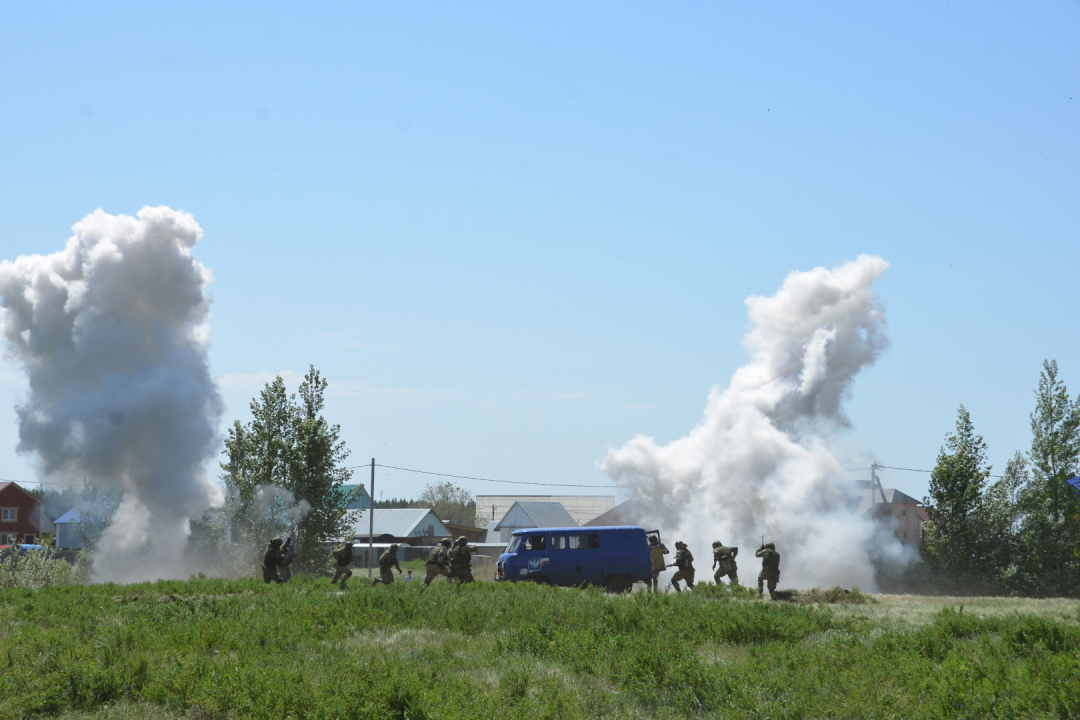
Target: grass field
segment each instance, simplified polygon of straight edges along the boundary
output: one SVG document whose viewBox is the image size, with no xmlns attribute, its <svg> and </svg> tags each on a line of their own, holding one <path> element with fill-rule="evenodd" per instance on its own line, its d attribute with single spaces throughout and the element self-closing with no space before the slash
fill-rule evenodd
<svg viewBox="0 0 1080 720">
<path fill-rule="evenodd" d="M 321 580 L 298 577 L 285 586 L 268 586 L 257 580 L 192 580 L 127 586 L 103 585 L 0 590 L 0 718 L 55 716 L 67 718 L 676 718 L 899 718 L 1080 717 L 1080 607 L 1076 601 L 863 596 L 857 604 L 774 603 L 740 597 L 706 584 L 691 593 L 609 596 L 600 591 L 499 584 L 370 587 L 361 569 L 342 593 Z"/>
</svg>

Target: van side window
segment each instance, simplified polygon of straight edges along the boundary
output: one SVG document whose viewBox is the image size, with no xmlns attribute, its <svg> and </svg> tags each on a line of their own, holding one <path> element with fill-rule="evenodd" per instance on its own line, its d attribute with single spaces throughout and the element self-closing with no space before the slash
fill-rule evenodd
<svg viewBox="0 0 1080 720">
<path fill-rule="evenodd" d="M 566 537 L 561 535 L 555 535 L 551 537 L 552 543 L 551 550 L 562 550 L 566 549 Z"/>
<path fill-rule="evenodd" d="M 537 535 L 535 536 L 529 536 L 526 541 L 525 550 L 531 550 L 533 551 L 546 549 L 546 537 L 542 535 Z"/>
<path fill-rule="evenodd" d="M 570 549 L 597 549 L 600 547 L 599 534 L 590 534 L 588 535 L 569 535 L 569 543 Z"/>
</svg>

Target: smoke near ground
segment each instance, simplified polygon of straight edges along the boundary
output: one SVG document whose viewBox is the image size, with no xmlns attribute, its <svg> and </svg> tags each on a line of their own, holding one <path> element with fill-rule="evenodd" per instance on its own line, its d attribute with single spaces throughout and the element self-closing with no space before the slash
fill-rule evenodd
<svg viewBox="0 0 1080 720">
<path fill-rule="evenodd" d="M 842 408 L 858 371 L 874 362 L 889 345 L 884 312 L 870 286 L 889 265 L 877 256 L 864 255 L 838 268 L 790 273 L 779 291 L 771 297 L 752 296 L 746 300 L 753 329 L 743 338 L 752 360 L 735 372 L 726 388 L 713 387 L 701 423 L 686 436 L 663 446 L 640 434 L 607 455 L 601 467 L 629 491 L 648 518 L 666 530 L 666 541 L 685 540 L 697 557 L 696 567 L 704 576 L 711 564 L 711 541 L 740 546 L 740 580 L 752 584 L 761 565 L 753 556 L 762 536 L 775 542 L 782 556 L 782 585 L 803 587 L 841 585 L 873 589 L 874 579 L 868 556 L 869 524 L 853 519 L 843 483 L 839 433 L 850 424 Z"/>
<path fill-rule="evenodd" d="M 143 208 L 136 217 L 110 215 L 99 209 L 76 224 L 64 250 L 46 256 L 34 255 L 0 263 L 0 310 L 8 355 L 22 367 L 28 378 L 28 398 L 16 408 L 19 421 L 19 451 L 35 455 L 43 480 L 95 481 L 125 489 L 125 499 L 97 547 L 93 580 L 135 581 L 187 575 L 183 556 L 189 521 L 221 501 L 221 494 L 204 472 L 205 462 L 218 452 L 217 420 L 224 407 L 207 365 L 209 296 L 205 290 L 213 275 L 190 254 L 203 232 L 190 214 L 163 207 Z"/>
</svg>

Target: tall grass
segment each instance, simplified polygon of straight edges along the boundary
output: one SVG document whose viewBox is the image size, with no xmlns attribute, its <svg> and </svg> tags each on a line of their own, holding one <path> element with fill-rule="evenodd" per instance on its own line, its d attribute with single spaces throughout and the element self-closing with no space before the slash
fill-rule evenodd
<svg viewBox="0 0 1080 720">
<path fill-rule="evenodd" d="M 321 581 L 298 577 L 285 586 L 268 586 L 253 580 L 166 581 L 134 586 L 103 585 L 0 590 L 0 717 L 33 717 L 68 713 L 116 716 L 118 707 L 207 718 L 369 718 L 826 717 L 1076 717 L 1080 704 L 1080 625 L 1034 616 L 978 617 L 947 608 L 921 629 L 877 623 L 862 616 L 833 613 L 831 606 L 762 602 L 708 586 L 684 594 L 609 596 L 600 591 L 497 584 L 374 587 L 356 582 L 343 594 Z"/>
</svg>

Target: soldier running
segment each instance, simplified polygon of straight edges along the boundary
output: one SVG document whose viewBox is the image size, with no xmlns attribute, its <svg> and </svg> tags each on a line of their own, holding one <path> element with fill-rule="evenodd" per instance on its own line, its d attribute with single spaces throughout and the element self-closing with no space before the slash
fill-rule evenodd
<svg viewBox="0 0 1080 720">
<path fill-rule="evenodd" d="M 432 549 L 428 560 L 425 566 L 426 574 L 423 584 L 426 588 L 437 576 L 442 575 L 447 577 L 448 583 L 450 580 L 450 570 L 448 554 L 452 544 L 450 538 L 444 538 L 439 544 Z"/>
<path fill-rule="evenodd" d="M 282 549 L 282 558 L 278 565 L 280 575 L 282 582 L 287 583 L 291 577 L 291 566 L 295 553 L 295 547 L 292 534 L 286 541 Z"/>
<path fill-rule="evenodd" d="M 730 580 L 730 584 L 734 585 L 738 583 L 736 557 L 738 553 L 738 547 L 731 547 L 725 546 L 718 540 L 713 542 L 713 557 L 714 580 L 717 585 L 721 585 L 721 580 L 724 576 L 728 576 Z"/>
<path fill-rule="evenodd" d="M 340 587 L 343 591 L 346 586 L 346 581 L 352 576 L 352 572 L 350 568 L 354 557 L 353 543 L 350 538 L 339 548 L 334 550 L 332 554 L 336 562 L 336 571 L 330 584 L 336 584 L 341 576 Z"/>
<path fill-rule="evenodd" d="M 764 585 L 767 580 L 770 598 L 776 600 L 775 592 L 780 576 L 779 564 L 780 554 L 776 552 L 774 543 L 770 542 L 763 545 L 756 553 L 756 557 L 762 558 L 762 569 L 759 574 L 758 583 L 759 597 L 763 597 Z"/>
<path fill-rule="evenodd" d="M 263 579 L 267 585 L 272 581 L 281 584 L 282 580 L 278 572 L 278 567 L 282 559 L 283 555 L 281 548 L 283 541 L 279 538 L 275 538 L 270 541 L 264 554 L 262 567 Z"/>
<path fill-rule="evenodd" d="M 460 536 L 454 543 L 453 547 L 449 554 L 449 559 L 451 568 L 450 581 L 457 580 L 459 584 L 469 583 L 474 581 L 471 569 L 471 553 L 476 551 L 476 547 L 468 544 L 466 536 Z"/>
<path fill-rule="evenodd" d="M 681 589 L 678 583 L 679 580 L 685 580 L 688 589 L 692 590 L 694 585 L 694 580 L 695 570 L 693 566 L 693 557 L 685 543 L 679 541 L 675 543 L 676 551 L 675 562 L 667 567 L 678 567 L 678 570 L 672 578 L 671 582 L 677 592 L 681 593 Z"/>
<path fill-rule="evenodd" d="M 670 554 L 668 549 L 659 539 L 658 535 L 649 535 L 650 554 L 652 565 L 652 579 L 646 583 L 649 593 L 658 591 L 659 583 L 658 579 L 660 572 L 665 569 L 665 562 L 662 555 Z"/>
<path fill-rule="evenodd" d="M 402 574 L 402 570 L 398 561 L 397 552 L 399 545 L 395 543 L 390 545 L 388 549 L 379 558 L 380 578 L 373 580 L 373 585 L 384 584 L 391 585 L 394 581 L 392 569 L 396 567 L 398 574 Z"/>
</svg>

